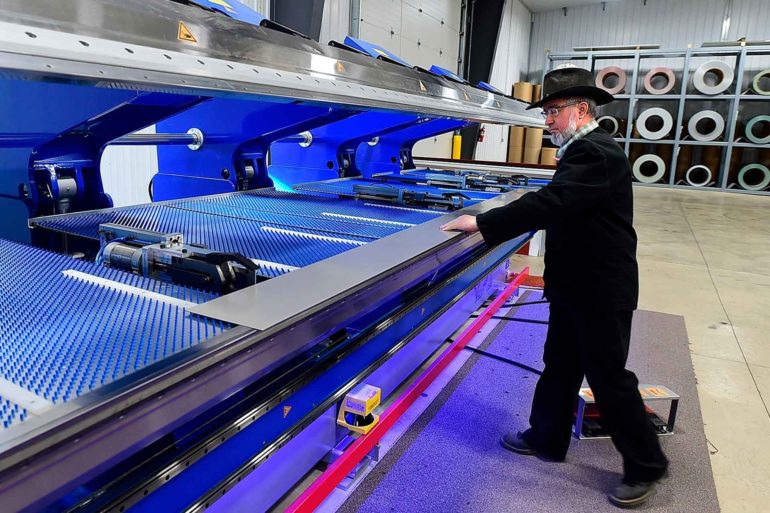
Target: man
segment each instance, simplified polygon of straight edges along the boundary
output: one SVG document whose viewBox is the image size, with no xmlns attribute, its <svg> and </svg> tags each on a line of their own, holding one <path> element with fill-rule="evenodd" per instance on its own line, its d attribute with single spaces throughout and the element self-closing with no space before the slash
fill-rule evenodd
<svg viewBox="0 0 770 513">
<path fill-rule="evenodd" d="M 546 229 L 545 294 L 550 301 L 549 327 L 544 349 L 544 371 L 537 384 L 531 408 L 530 428 L 523 432 L 506 434 L 500 441 L 505 448 L 520 454 L 537 455 L 548 460 L 563 461 L 569 446 L 574 410 L 579 389 L 585 376 L 594 393 L 603 422 L 623 460 L 624 481 L 607 495 L 613 504 L 623 507 L 639 506 L 652 495 L 655 485 L 665 474 L 668 464 L 641 400 L 636 376 L 625 368 L 629 348 L 632 314 L 638 299 L 637 237 L 632 225 L 633 205 L 630 164 L 619 146 L 595 121 L 595 107 L 614 100 L 609 93 L 594 86 L 594 78 L 589 71 L 575 67 L 554 70 L 544 77 L 543 99 L 527 108 L 541 107 L 553 142 L 559 146 L 557 167 L 551 183 L 505 206 L 488 211 L 476 217 L 464 215 L 442 226 L 442 230 L 480 231 L 487 244 L 497 244 L 531 230 Z"/>
</svg>

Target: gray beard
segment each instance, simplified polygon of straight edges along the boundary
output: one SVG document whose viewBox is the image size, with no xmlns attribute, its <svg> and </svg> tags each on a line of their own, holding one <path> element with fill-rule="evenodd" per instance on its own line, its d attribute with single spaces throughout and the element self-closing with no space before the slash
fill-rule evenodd
<svg viewBox="0 0 770 513">
<path fill-rule="evenodd" d="M 574 136 L 577 130 L 577 116 L 574 112 L 571 113 L 568 125 L 562 132 L 558 132 L 551 135 L 551 140 L 553 144 L 560 147 Z"/>
</svg>

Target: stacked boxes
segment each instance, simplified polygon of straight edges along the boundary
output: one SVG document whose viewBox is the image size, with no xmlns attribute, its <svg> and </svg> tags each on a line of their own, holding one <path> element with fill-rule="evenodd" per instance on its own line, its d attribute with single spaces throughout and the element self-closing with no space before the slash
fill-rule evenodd
<svg viewBox="0 0 770 513">
<path fill-rule="evenodd" d="M 527 128 L 514 126 L 510 127 L 507 160 L 510 163 L 541 164 L 546 165 L 555 165 L 555 158 L 556 148 L 543 148 L 542 144 L 543 138 L 543 128 Z M 526 103 L 531 103 L 541 97 L 541 85 L 525 82 L 518 82 L 513 85 L 512 96 Z"/>
</svg>

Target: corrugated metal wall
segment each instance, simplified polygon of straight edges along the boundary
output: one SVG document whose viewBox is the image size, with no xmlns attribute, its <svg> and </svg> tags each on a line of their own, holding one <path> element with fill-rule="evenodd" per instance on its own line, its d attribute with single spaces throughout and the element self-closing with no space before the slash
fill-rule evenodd
<svg viewBox="0 0 770 513">
<path fill-rule="evenodd" d="M 527 66 L 531 21 L 531 12 L 518 0 L 508 0 L 505 5 L 493 63 L 490 84 L 510 95 L 512 83 L 522 80 L 527 71 Z M 506 160 L 508 136 L 508 126 L 485 124 L 486 130 L 485 140 L 477 145 L 475 156 L 476 160 L 502 161 Z"/>
<path fill-rule="evenodd" d="M 731 2 L 731 22 L 726 40 L 734 40 L 744 36 L 750 39 L 769 39 L 770 0 L 677 0 L 627 0 L 572 8 L 552 11 L 535 14 L 530 51 L 529 79 L 540 82 L 547 52 L 568 52 L 577 46 L 597 46 L 657 43 L 664 49 L 680 49 L 692 45 L 698 48 L 704 41 L 721 41 L 724 16 Z M 649 66 L 677 64 L 664 61 L 648 62 Z"/>
</svg>

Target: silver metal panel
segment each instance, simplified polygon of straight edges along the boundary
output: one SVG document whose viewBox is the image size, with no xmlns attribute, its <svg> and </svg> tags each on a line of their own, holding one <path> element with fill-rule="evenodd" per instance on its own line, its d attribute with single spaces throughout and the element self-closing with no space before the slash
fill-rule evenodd
<svg viewBox="0 0 770 513">
<path fill-rule="evenodd" d="M 401 264 L 412 261 L 423 255 L 436 250 L 454 239 L 469 237 L 476 243 L 481 243 L 481 236 L 477 234 L 468 236 L 457 232 L 443 232 L 438 228 L 450 219 L 464 213 L 475 214 L 503 205 L 522 195 L 522 191 L 515 191 L 436 219 L 357 248 L 328 259 L 198 306 L 192 309 L 193 313 L 260 330 L 267 330 L 296 317 L 317 311 L 327 304 L 363 285 L 391 272 Z M 443 264 L 437 252 L 434 256 L 436 268 Z"/>
<path fill-rule="evenodd" d="M 524 110 L 518 102 L 398 66 L 266 29 L 238 23 L 221 16 L 208 15 L 196 21 L 212 23 L 212 28 L 188 22 L 207 46 L 189 47 L 168 34 L 171 25 L 176 32 L 178 21 L 200 13 L 172 2 L 103 1 L 85 0 L 64 4 L 36 1 L 2 0 L 0 6 L 0 66 L 8 77 L 41 80 L 68 80 L 100 86 L 221 96 L 234 94 L 255 99 L 282 101 L 288 98 L 371 108 L 381 108 L 480 121 L 542 125 L 542 121 Z M 79 10 L 102 9 L 96 20 L 76 16 Z M 157 31 L 152 38 L 148 32 Z"/>
<path fill-rule="evenodd" d="M 533 178 L 546 179 L 551 179 L 554 174 L 554 170 L 529 168 L 525 167 L 517 167 L 514 165 L 508 164 L 497 166 L 486 163 L 472 163 L 459 161 L 455 163 L 444 160 L 439 161 L 421 158 L 418 158 L 413 160 L 417 167 L 429 167 L 433 169 L 458 170 L 465 170 L 485 172 L 493 172 L 498 175 L 518 176 L 523 175 Z"/>
</svg>

